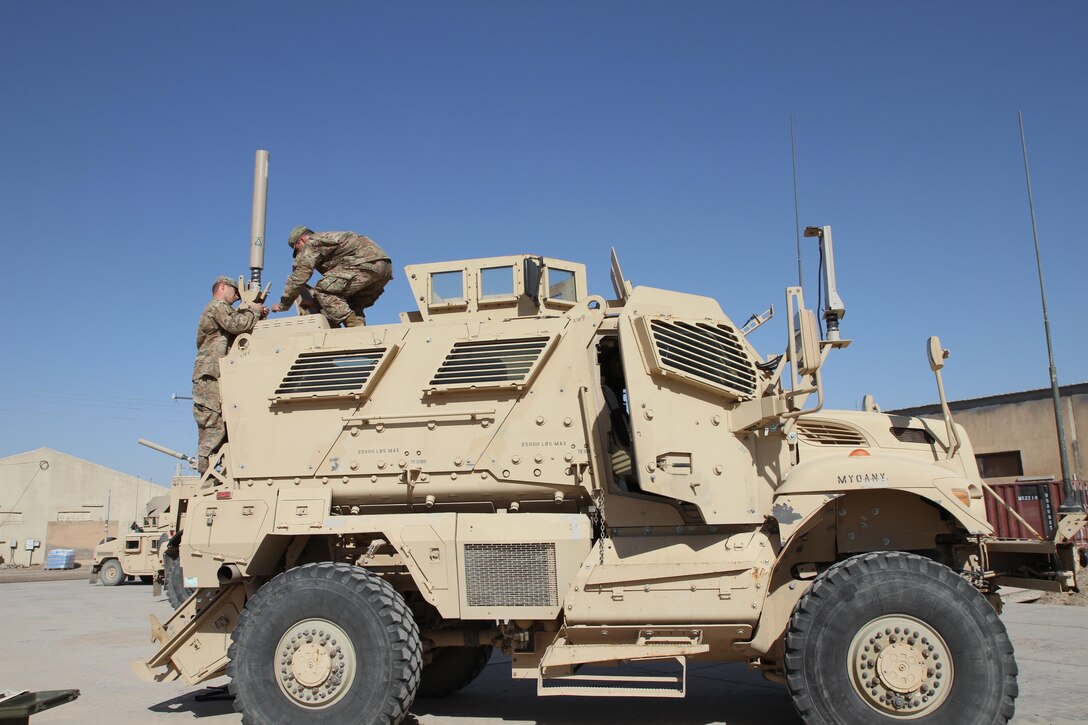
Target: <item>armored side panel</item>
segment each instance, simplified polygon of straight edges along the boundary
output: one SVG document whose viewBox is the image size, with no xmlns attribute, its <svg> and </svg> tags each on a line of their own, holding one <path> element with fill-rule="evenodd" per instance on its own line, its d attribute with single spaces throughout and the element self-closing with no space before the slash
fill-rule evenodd
<svg viewBox="0 0 1088 725">
<path fill-rule="evenodd" d="M 362 512 L 409 511 L 430 501 L 429 507 L 458 504 L 462 510 L 491 511 L 515 503 L 522 507 L 546 506 L 555 511 L 556 497 L 572 503 L 587 494 L 581 478 L 589 465 L 580 391 L 592 386 L 593 352 L 589 348 L 604 311 L 583 306 L 553 317 L 498 320 L 435 319 L 427 323 L 334 330 L 296 327 L 285 331 L 261 322 L 252 335 L 240 337 L 233 353 L 221 364 L 224 415 L 230 435 L 230 475 L 243 485 L 316 487 L 331 492 L 333 507 L 356 506 Z"/>
<path fill-rule="evenodd" d="M 734 435 L 731 415 L 739 404 L 762 396 L 766 384 L 765 377 L 755 366 L 762 361 L 713 299 L 643 287 L 636 287 L 620 313 L 619 328 L 639 484 L 643 491 L 695 504 L 708 524 L 762 522 L 777 478 L 785 473 L 779 460 L 771 460 L 767 466 L 757 465 L 761 456 L 756 434 Z"/>
</svg>

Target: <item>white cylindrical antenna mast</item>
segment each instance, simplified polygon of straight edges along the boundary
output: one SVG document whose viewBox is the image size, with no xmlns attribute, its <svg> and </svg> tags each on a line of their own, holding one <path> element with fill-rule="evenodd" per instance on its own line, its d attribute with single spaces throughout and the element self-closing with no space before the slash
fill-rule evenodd
<svg viewBox="0 0 1088 725">
<path fill-rule="evenodd" d="M 264 264 L 266 216 L 269 163 L 269 152 L 265 150 L 257 150 L 255 161 L 250 253 L 250 269 L 251 273 L 250 284 L 251 289 L 259 289 L 261 285 L 261 274 Z"/>
</svg>

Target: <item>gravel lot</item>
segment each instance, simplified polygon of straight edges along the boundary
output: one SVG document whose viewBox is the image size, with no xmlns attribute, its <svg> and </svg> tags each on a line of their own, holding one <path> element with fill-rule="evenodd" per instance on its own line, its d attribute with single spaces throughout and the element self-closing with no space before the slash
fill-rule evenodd
<svg viewBox="0 0 1088 725">
<path fill-rule="evenodd" d="M 120 725 L 199 722 L 212 724 L 241 722 L 229 700 L 196 701 L 194 696 L 206 690 L 177 683 L 143 683 L 132 674 L 128 662 L 151 655 L 147 614 L 154 613 L 164 621 L 171 611 L 165 598 L 153 598 L 150 585 L 131 584 L 113 588 L 87 584 L 89 570 L 75 571 L 58 580 L 12 581 L 0 575 L 0 689 L 81 689 L 79 700 L 32 717 L 33 724 L 107 722 Z M 461 693 L 442 700 L 418 701 L 412 712 L 418 725 L 590 725 L 638 722 L 665 725 L 799 723 L 784 687 L 768 682 L 742 665 L 693 665 L 689 670 L 689 694 L 685 700 L 535 697 L 535 683 L 510 680 L 508 658 L 496 655 L 480 678 Z M 1015 723 L 1083 723 L 1088 709 L 1082 654 L 1088 646 L 1088 608 L 1037 604 L 1009 604 L 1003 617 L 1015 643 L 1020 674 L 1020 692 Z"/>
</svg>

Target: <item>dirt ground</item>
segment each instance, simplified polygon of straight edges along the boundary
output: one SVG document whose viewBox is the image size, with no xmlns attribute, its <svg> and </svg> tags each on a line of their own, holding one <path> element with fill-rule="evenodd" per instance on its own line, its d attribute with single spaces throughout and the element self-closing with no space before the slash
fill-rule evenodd
<svg viewBox="0 0 1088 725">
<path fill-rule="evenodd" d="M 1048 604 L 1072 606 L 1088 606 L 1088 592 L 1083 591 L 1076 593 L 1066 593 L 1044 592 L 1036 602 L 1040 604 Z"/>
<path fill-rule="evenodd" d="M 66 581 L 37 581 L 0 585 L 0 652 L 0 689 L 41 690 L 76 688 L 82 692 L 78 700 L 31 717 L 36 725 L 83 725 L 108 722 L 112 725 L 187 725 L 235 725 L 242 720 L 229 700 L 197 700 L 212 685 L 225 684 L 225 677 L 191 687 L 182 682 L 147 683 L 136 678 L 128 663 L 145 659 L 156 651 L 149 634 L 148 613 L 164 621 L 172 611 L 164 597 L 152 597 L 151 586 L 127 585 L 115 587 L 90 586 L 80 577 Z M 536 681 L 511 679 L 509 657 L 496 652 L 480 677 L 463 690 L 445 699 L 417 700 L 405 725 L 624 725 L 635 722 L 647 725 L 800 725 L 786 687 L 765 681 L 744 663 L 691 663 L 688 673 L 688 690 L 686 699 L 536 697 Z M 1080 653 L 1088 648 L 1088 609 L 1029 604 L 1008 604 L 1002 616 L 1014 644 L 1020 675 L 1016 715 L 1011 725 L 1083 725 L 1088 708 Z M 649 665 L 631 664 L 624 672 L 654 674 Z"/>
<path fill-rule="evenodd" d="M 29 567 L 8 567 L 0 568 L 0 583 L 59 581 L 75 579 L 89 579 L 91 571 L 90 563 L 82 564 L 77 562 L 76 568 L 64 570 L 46 570 L 40 565 L 33 565 Z"/>
</svg>

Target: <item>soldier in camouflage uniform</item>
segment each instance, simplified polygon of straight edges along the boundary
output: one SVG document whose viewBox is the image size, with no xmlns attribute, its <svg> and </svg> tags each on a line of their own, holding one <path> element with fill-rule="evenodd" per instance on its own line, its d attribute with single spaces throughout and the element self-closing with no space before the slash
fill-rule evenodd
<svg viewBox="0 0 1088 725">
<path fill-rule="evenodd" d="M 293 229 L 289 237 L 289 246 L 294 250 L 295 260 L 292 272 L 286 281 L 280 302 L 272 307 L 273 312 L 288 310 L 316 269 L 324 275 L 314 287 L 313 294 L 325 315 L 334 326 L 342 323 L 346 328 L 365 325 L 364 310 L 375 303 L 392 277 L 392 265 L 389 257 L 383 249 L 367 237 L 351 232 L 330 232 L 316 233 L 306 227 L 298 226 Z"/>
<path fill-rule="evenodd" d="M 199 320 L 196 340 L 198 351 L 194 364 L 192 393 L 194 417 L 198 427 L 198 471 L 202 474 L 207 470 L 209 458 L 224 442 L 227 433 L 221 415 L 221 402 L 219 388 L 219 359 L 227 353 L 237 335 L 251 331 L 257 321 L 269 312 L 256 302 L 247 303 L 237 310 L 231 305 L 240 298 L 236 284 L 230 277 L 220 276 L 213 283 L 211 300 L 204 309 Z"/>
</svg>

